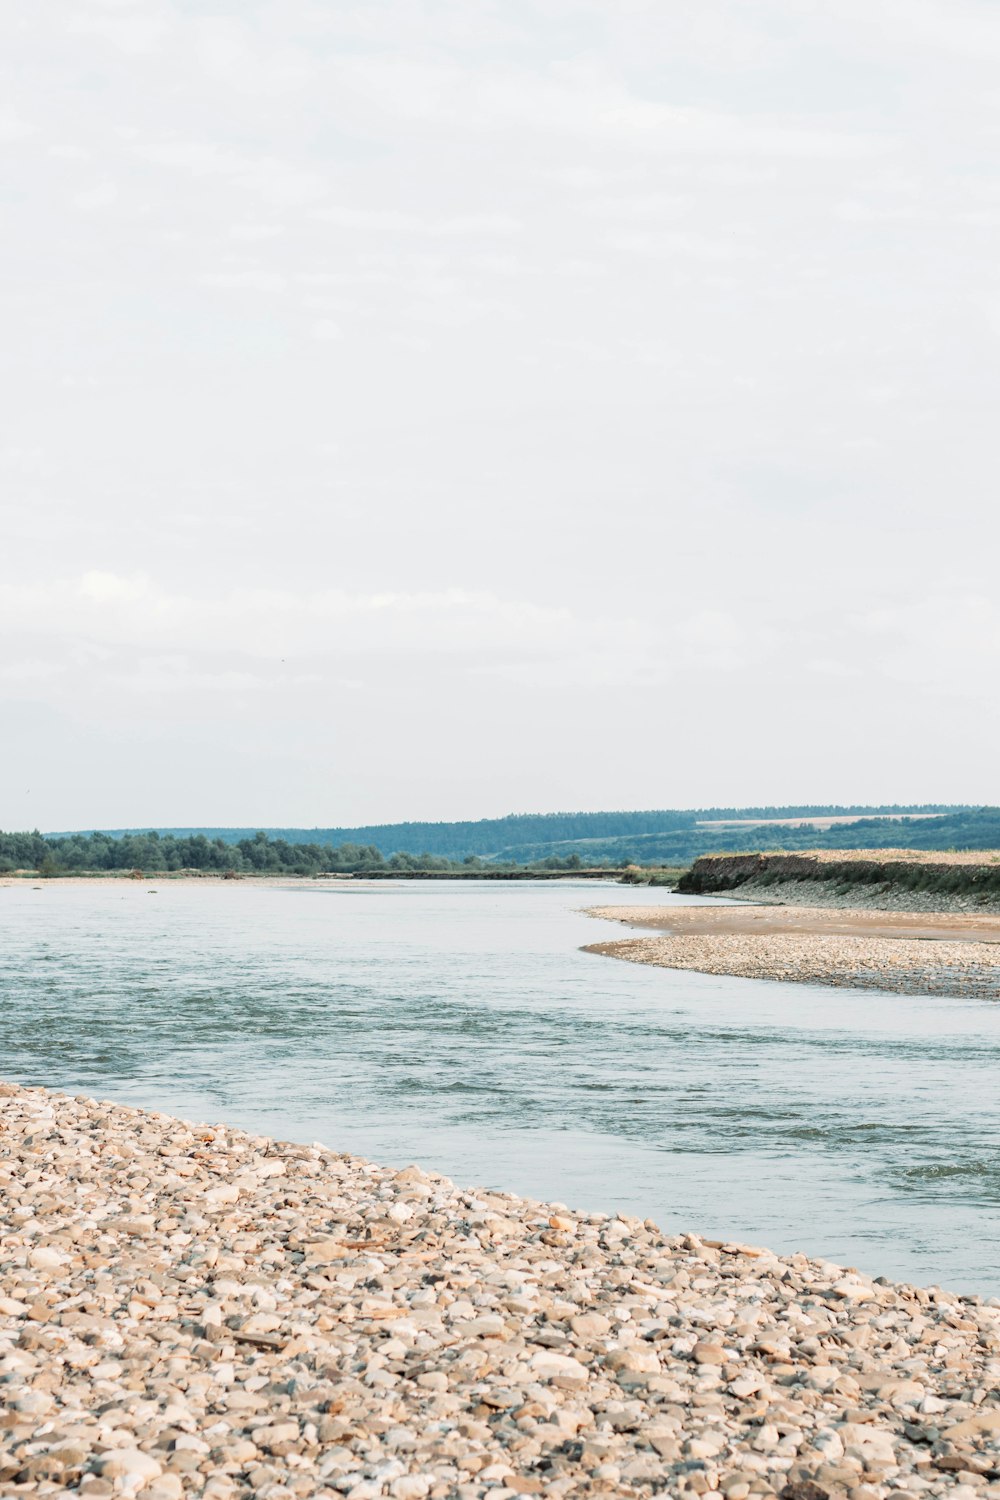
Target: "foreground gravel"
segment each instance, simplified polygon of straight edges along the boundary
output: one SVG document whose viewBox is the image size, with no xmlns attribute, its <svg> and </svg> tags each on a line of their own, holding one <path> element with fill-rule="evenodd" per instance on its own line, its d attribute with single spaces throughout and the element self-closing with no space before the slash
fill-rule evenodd
<svg viewBox="0 0 1000 1500">
<path fill-rule="evenodd" d="M 0 1495 L 142 1495 L 146 1500 L 317 1497 L 475 1500 L 523 1495 L 779 1495 L 792 1500 L 913 1494 L 1000 1495 L 1000 1306 L 869 1278 L 821 1261 L 664 1234 L 648 1221 L 581 1214 L 505 1194 L 463 1191 L 433 1172 L 387 1169 L 316 1146 L 292 1146 L 218 1126 L 193 1126 L 163 1115 L 0 1084 Z"/>
<path fill-rule="evenodd" d="M 718 933 L 710 935 L 668 935 L 590 944 L 584 951 L 650 965 L 719 975 L 877 990 L 884 992 L 1000 999 L 1000 948 L 995 942 L 939 941 L 800 933 L 755 935 Z"/>
</svg>

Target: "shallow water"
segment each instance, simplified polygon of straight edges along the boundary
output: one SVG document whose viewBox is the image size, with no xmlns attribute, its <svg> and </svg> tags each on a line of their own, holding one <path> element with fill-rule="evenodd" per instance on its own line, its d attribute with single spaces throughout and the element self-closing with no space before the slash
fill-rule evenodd
<svg viewBox="0 0 1000 1500">
<path fill-rule="evenodd" d="M 683 898 L 590 882 L 490 884 L 438 882 L 252 885 L 114 881 L 0 888 L 0 1074 L 8 1078 L 150 1106 L 192 1118 L 227 1121 L 290 1139 L 317 1140 L 391 1164 L 419 1161 L 461 1181 L 651 1218 L 665 1227 L 822 1255 L 870 1272 L 988 1294 L 1000 1293 L 1000 1142 L 996 1106 L 1000 1061 L 1000 1004 L 895 996 L 657 970 L 581 953 L 580 944 L 623 935 L 620 927 L 583 917 L 580 906 L 607 903 L 663 905 Z"/>
</svg>

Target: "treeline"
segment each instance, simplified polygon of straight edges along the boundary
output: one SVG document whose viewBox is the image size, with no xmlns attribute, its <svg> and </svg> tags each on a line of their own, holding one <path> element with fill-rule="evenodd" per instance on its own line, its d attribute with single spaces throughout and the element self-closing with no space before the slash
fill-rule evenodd
<svg viewBox="0 0 1000 1500">
<path fill-rule="evenodd" d="M 43 875 L 140 870 L 145 874 L 191 871 L 226 874 L 313 874 L 362 872 L 366 870 L 449 869 L 449 862 L 430 855 L 398 854 L 387 860 L 376 847 L 346 843 L 336 846 L 321 844 L 294 844 L 260 832 L 235 844 L 200 834 L 179 837 L 152 832 L 116 838 L 102 833 L 49 837 L 36 833 L 0 833 L 0 870 L 36 869 Z"/>
<path fill-rule="evenodd" d="M 376 847 L 387 859 L 398 852 L 460 860 L 473 856 L 523 863 L 564 854 L 571 845 L 586 859 L 591 846 L 631 849 L 635 839 L 665 839 L 664 847 L 687 851 L 700 844 L 699 822 L 733 818 L 865 815 L 880 812 L 956 811 L 942 805 L 859 807 L 814 804 L 792 807 L 672 809 L 583 813 L 515 814 L 500 818 L 458 822 L 412 822 L 343 828 L 268 828 L 271 841 L 291 844 Z M 250 828 L 161 828 L 161 835 L 185 838 L 198 835 L 240 847 L 257 832 Z M 134 836 L 138 830 L 108 830 L 116 836 Z M 717 831 L 709 830 L 707 837 L 718 838 Z"/>
<path fill-rule="evenodd" d="M 475 855 L 456 862 L 428 852 L 398 852 L 386 858 L 376 846 L 345 842 L 339 845 L 294 843 L 259 832 L 234 844 L 202 834 L 178 836 L 150 832 L 119 837 L 97 832 L 48 837 L 36 831 L 29 833 L 0 833 L 0 872 L 34 870 L 45 876 L 91 872 L 139 871 L 146 875 L 186 871 L 233 875 L 440 872 L 472 873 L 478 868 L 497 870 L 497 863 L 486 864 Z M 583 864 L 578 853 L 548 857 L 537 863 L 542 871 L 578 871 Z"/>
<path fill-rule="evenodd" d="M 527 842 L 571 841 L 584 838 L 622 836 L 683 827 L 692 824 L 695 814 L 678 811 L 642 811 L 638 812 L 515 814 L 501 818 L 459 822 L 412 822 L 344 828 L 269 828 L 267 832 L 273 840 L 297 844 L 353 844 L 377 847 L 387 858 L 398 852 L 464 860 L 471 856 L 495 858 Z M 256 830 L 244 828 L 176 828 L 159 832 L 179 837 L 200 834 L 232 844 L 240 844 Z M 124 836 L 136 830 L 108 830 L 115 836 Z"/>
</svg>

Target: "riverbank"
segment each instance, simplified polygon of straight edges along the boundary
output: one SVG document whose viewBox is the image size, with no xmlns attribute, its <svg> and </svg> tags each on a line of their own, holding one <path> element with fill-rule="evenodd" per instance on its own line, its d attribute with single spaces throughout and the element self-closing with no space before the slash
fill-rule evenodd
<svg viewBox="0 0 1000 1500">
<path fill-rule="evenodd" d="M 647 871 L 648 879 L 626 878 L 619 866 L 552 870 L 524 868 L 493 868 L 484 866 L 474 870 L 395 870 L 373 869 L 319 873 L 288 871 L 257 874 L 191 870 L 140 872 L 125 870 L 64 872 L 43 875 L 31 870 L 14 871 L 0 875 L 0 887 L 30 885 L 37 887 L 74 883 L 128 881 L 153 885 L 159 882 L 227 883 L 237 881 L 262 886 L 318 882 L 332 884 L 356 881 L 506 881 L 510 882 L 595 880 L 626 884 L 674 883 L 672 871 L 669 882 L 659 879 L 663 872 L 655 870 Z"/>
<path fill-rule="evenodd" d="M 736 905 L 727 901 L 716 904 L 657 906 L 599 906 L 586 909 L 587 915 L 670 934 L 707 935 L 769 935 L 812 934 L 1000 944 L 1000 913 L 900 912 L 878 908 L 856 909 Z"/>
<path fill-rule="evenodd" d="M 951 851 L 859 850 L 817 850 L 800 853 L 721 854 L 701 856 L 679 880 L 677 888 L 683 894 L 722 895 L 755 903 L 921 912 L 984 912 L 1000 914 L 1000 850 Z"/>
<path fill-rule="evenodd" d="M 655 929 L 658 935 L 589 944 L 584 951 L 632 962 L 719 975 L 878 990 L 888 992 L 1000 999 L 1000 915 L 947 912 L 932 914 L 870 910 L 838 910 L 777 906 L 738 906 L 727 903 L 721 906 L 648 908 L 598 907 L 588 909 L 588 915 L 642 929 Z"/>
<path fill-rule="evenodd" d="M 522 1493 L 570 1496 L 678 1494 L 869 1500 L 895 1493 L 1000 1495 L 1000 1306 L 869 1278 L 817 1260 L 662 1232 L 649 1221 L 604 1217 L 483 1190 L 465 1191 L 434 1173 L 384 1168 L 316 1146 L 294 1146 L 220 1126 L 195 1127 L 163 1115 L 0 1084 L 0 1367 L 6 1412 L 0 1420 L 0 1494 L 140 1494 L 149 1500 L 346 1496 L 348 1500 L 503 1500 Z"/>
</svg>

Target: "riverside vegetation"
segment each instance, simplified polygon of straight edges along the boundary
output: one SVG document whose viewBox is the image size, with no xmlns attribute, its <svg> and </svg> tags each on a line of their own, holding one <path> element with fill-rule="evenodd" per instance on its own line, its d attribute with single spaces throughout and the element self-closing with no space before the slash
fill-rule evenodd
<svg viewBox="0 0 1000 1500">
<path fill-rule="evenodd" d="M 290 875 L 441 875 L 452 876 L 497 875 L 505 872 L 576 873 L 585 869 L 579 855 L 553 856 L 528 866 L 484 863 L 474 854 L 459 862 L 425 852 L 418 855 L 400 851 L 387 858 L 377 847 L 345 843 L 341 845 L 292 843 L 260 833 L 235 843 L 199 834 L 177 836 L 153 832 L 116 837 L 99 833 L 47 837 L 39 833 L 0 833 L 0 873 L 36 872 L 45 877 L 136 872 L 143 874 Z"/>
<path fill-rule="evenodd" d="M 385 1168 L 317 1146 L 299 1146 L 114 1105 L 0 1084 L 0 1494 L 156 1500 L 308 1500 L 511 1500 L 517 1496 L 724 1496 L 728 1500 L 876 1500 L 901 1494 L 969 1500 L 1000 1495 L 1000 1303 L 875 1279 L 823 1261 L 665 1232 L 649 1221 L 583 1213 L 494 1191 L 460 1189 L 436 1173 Z"/>
</svg>

